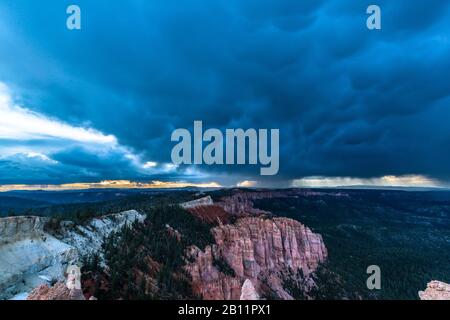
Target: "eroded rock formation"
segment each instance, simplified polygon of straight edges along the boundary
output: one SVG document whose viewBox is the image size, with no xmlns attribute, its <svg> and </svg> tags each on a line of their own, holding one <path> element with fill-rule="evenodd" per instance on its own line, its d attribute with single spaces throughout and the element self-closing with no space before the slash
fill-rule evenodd
<svg viewBox="0 0 450 320">
<path fill-rule="evenodd" d="M 290 293 L 286 291 L 284 282 L 286 275 L 293 277 L 301 276 L 307 278 L 327 257 L 327 252 L 321 236 L 315 233 L 297 221 L 285 218 L 271 218 L 268 212 L 254 208 L 253 201 L 257 199 L 277 197 L 284 197 L 287 193 L 269 192 L 235 192 L 215 203 L 209 196 L 183 204 L 184 208 L 199 218 L 215 227 L 211 229 L 214 239 L 213 243 L 201 249 L 193 246 L 187 249 L 186 269 L 192 277 L 192 287 L 195 294 L 205 299 L 255 299 L 275 296 L 282 299 L 292 299 Z M 104 237 L 126 224 L 144 220 L 146 216 L 132 210 L 126 212 L 94 219 L 82 225 L 64 224 L 65 228 L 57 235 L 58 239 L 43 231 L 44 222 L 37 218 L 27 218 L 22 221 L 10 220 L 5 222 L 0 219 L 0 229 L 4 231 L 5 239 L 0 238 L 0 257 L 8 257 L 8 264 L 0 263 L 0 290 L 2 285 L 11 288 L 6 298 L 16 293 L 24 292 L 26 288 L 18 287 L 18 283 L 27 282 L 27 286 L 38 287 L 29 295 L 30 299 L 45 300 L 75 298 L 75 294 L 58 283 L 53 288 L 46 285 L 54 280 L 61 281 L 67 264 L 76 260 L 81 256 L 93 252 L 102 253 L 101 244 Z M 179 239 L 183 235 L 167 224 L 168 231 Z M 11 266 L 11 274 L 3 272 L 7 265 Z M 28 283 L 27 276 L 40 280 Z M 9 276 L 8 281 L 4 281 L 1 272 Z M 17 262 L 24 266 L 17 269 Z M 27 257 L 23 262 L 20 257 Z"/>
<path fill-rule="evenodd" d="M 268 289 L 284 300 L 292 298 L 283 288 L 281 274 L 289 270 L 296 272 L 301 270 L 304 276 L 307 276 L 316 269 L 318 265 L 326 259 L 327 252 L 321 236 L 314 233 L 297 221 L 285 218 L 266 219 L 254 217 L 240 219 L 233 225 L 222 225 L 212 230 L 216 243 L 202 251 L 197 248 L 192 248 L 189 255 L 195 262 L 188 264 L 187 268 L 193 279 L 194 291 L 205 299 L 239 299 L 242 293 L 242 285 L 246 279 L 251 279 L 257 290 L 262 291 Z"/>
<path fill-rule="evenodd" d="M 62 230 L 62 234 L 58 234 L 58 238 L 44 231 L 44 226 L 47 219 L 39 217 L 16 217 L 0 218 L 0 299 L 9 299 L 15 297 L 21 300 L 32 289 L 44 284 L 48 284 L 54 281 L 64 281 L 64 274 L 68 265 L 79 262 L 80 257 L 91 252 L 97 252 L 101 254 L 101 244 L 103 238 L 112 232 L 118 230 L 125 224 L 131 223 L 136 220 L 143 221 L 146 216 L 133 210 L 89 220 L 85 225 L 73 226 L 69 228 L 67 223 L 63 224 L 68 228 Z"/>
<path fill-rule="evenodd" d="M 333 192 L 322 192 L 305 189 L 270 190 L 266 190 L 244 191 L 237 189 L 235 190 L 231 190 L 231 195 L 222 197 L 219 201 L 214 203 L 224 208 L 224 210 L 235 216 L 257 216 L 262 214 L 266 214 L 269 212 L 255 208 L 254 207 L 254 201 L 261 199 L 284 198 L 290 197 L 307 196 L 312 197 L 325 195 L 335 197 L 348 197 L 348 193 L 341 192 L 337 193 Z"/>
<path fill-rule="evenodd" d="M 221 224 L 228 223 L 230 219 L 230 213 L 226 212 L 222 206 L 215 204 L 210 196 L 206 196 L 192 201 L 186 202 L 181 204 L 181 207 L 185 209 L 198 218 L 204 222 L 212 224 Z"/>
<path fill-rule="evenodd" d="M 10 298 L 21 293 L 26 292 L 38 285 L 56 280 L 63 280 L 63 275 L 68 263 L 74 262 L 78 257 L 76 249 L 69 245 L 44 232 L 44 226 L 46 219 L 38 217 L 10 217 L 0 219 L 1 232 L 0 251 L 0 299 Z"/>
<path fill-rule="evenodd" d="M 240 300 L 258 300 L 260 299 L 258 293 L 257 293 L 255 288 L 252 283 L 251 280 L 247 279 L 244 283 L 242 287 L 241 292 Z"/>
<path fill-rule="evenodd" d="M 443 282 L 437 281 L 432 281 L 430 282 L 429 282 L 425 291 L 421 291 L 419 292 L 419 296 L 421 300 L 450 300 L 450 285 Z"/>
<path fill-rule="evenodd" d="M 237 192 L 230 196 L 222 198 L 216 204 L 222 207 L 224 210 L 232 215 L 239 216 L 245 216 L 266 214 L 268 212 L 258 209 L 254 208 L 253 201 L 257 199 L 270 198 L 276 195 L 272 192 Z"/>
<path fill-rule="evenodd" d="M 48 219 L 46 218 L 30 216 L 18 216 L 16 217 L 8 217 L 0 219 L 0 246 L 3 245 L 16 242 L 25 239 L 37 239 L 41 238 L 44 234 L 43 228 L 45 224 Z"/>
<path fill-rule="evenodd" d="M 135 210 L 130 210 L 119 213 L 107 215 L 92 219 L 84 225 L 78 225 L 71 229 L 64 231 L 64 236 L 60 239 L 64 242 L 76 248 L 81 255 L 87 255 L 94 252 L 99 253 L 102 259 L 101 248 L 104 237 L 108 236 L 109 234 L 122 228 L 125 224 L 129 225 L 135 221 L 142 222 L 146 219 L 146 215 L 140 213 Z"/>
<path fill-rule="evenodd" d="M 201 206 L 205 206 L 212 205 L 213 203 L 213 201 L 211 197 L 210 196 L 206 196 L 206 197 L 201 198 L 187 202 L 181 204 L 181 208 L 182 207 L 186 209 L 196 208 Z"/>
<path fill-rule="evenodd" d="M 82 290 L 78 289 L 71 289 L 73 290 L 68 289 L 66 285 L 62 282 L 57 282 L 54 286 L 50 287 L 45 284 L 39 286 L 31 291 L 26 300 L 86 300 L 83 295 Z"/>
</svg>

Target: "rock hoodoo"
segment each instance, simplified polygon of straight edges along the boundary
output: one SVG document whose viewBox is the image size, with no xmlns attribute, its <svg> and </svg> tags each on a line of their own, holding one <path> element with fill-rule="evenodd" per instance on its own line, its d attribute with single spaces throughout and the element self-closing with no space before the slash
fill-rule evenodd
<svg viewBox="0 0 450 320">
<path fill-rule="evenodd" d="M 259 296 L 251 281 L 252 280 L 247 279 L 244 283 L 242 287 L 241 292 L 240 300 L 259 300 Z"/>
<path fill-rule="evenodd" d="M 30 294 L 28 295 L 27 300 L 86 300 L 83 294 L 81 289 L 71 289 L 73 290 L 68 289 L 66 285 L 62 282 L 58 282 L 52 287 L 47 286 L 49 285 L 44 284 L 32 290 Z"/>
<path fill-rule="evenodd" d="M 437 281 L 433 281 L 429 282 L 425 291 L 421 291 L 418 293 L 421 300 L 450 300 L 450 285 L 443 282 Z"/>
<path fill-rule="evenodd" d="M 239 219 L 234 225 L 222 225 L 212 230 L 216 243 L 202 251 L 197 248 L 192 248 L 189 254 L 196 262 L 188 264 L 187 268 L 193 279 L 193 289 L 205 299 L 239 299 L 242 293 L 242 285 L 246 279 L 251 279 L 257 288 L 265 287 L 274 292 L 282 299 L 293 299 L 283 288 L 281 274 L 289 270 L 294 272 L 301 271 L 303 275 L 307 276 L 317 268 L 327 257 L 327 252 L 321 236 L 312 232 L 300 223 L 290 219 L 282 218 L 267 219 L 252 217 Z"/>
</svg>

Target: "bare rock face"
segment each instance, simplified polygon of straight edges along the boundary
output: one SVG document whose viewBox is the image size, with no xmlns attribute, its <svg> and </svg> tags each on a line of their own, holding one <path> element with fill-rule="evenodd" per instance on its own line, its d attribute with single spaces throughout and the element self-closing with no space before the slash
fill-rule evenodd
<svg viewBox="0 0 450 320">
<path fill-rule="evenodd" d="M 101 217 L 94 218 L 92 219 L 84 225 L 79 225 L 71 230 L 67 230 L 61 240 L 77 249 L 80 255 L 88 255 L 95 252 L 100 254 L 100 258 L 103 259 L 103 255 L 101 253 L 101 249 L 103 238 L 120 229 L 125 225 L 131 225 L 134 221 L 143 222 L 147 216 L 135 210 L 130 210 L 119 213 L 106 215 Z"/>
<path fill-rule="evenodd" d="M 24 239 L 28 239 L 32 238 L 36 239 L 42 237 L 44 234 L 44 230 L 43 232 L 44 225 L 47 220 L 46 218 L 31 216 L 20 216 L 16 217 L 8 217 L 0 219 L 0 245 L 3 245 L 19 241 Z"/>
<path fill-rule="evenodd" d="M 213 203 L 213 201 L 211 197 L 210 196 L 206 196 L 206 197 L 201 198 L 191 201 L 180 204 L 182 205 L 180 206 L 186 209 L 196 208 L 200 206 L 205 206 L 212 205 Z"/>
<path fill-rule="evenodd" d="M 252 280 L 246 279 L 242 287 L 241 292 L 240 300 L 259 300 L 259 296 L 257 292 L 251 281 Z"/>
<path fill-rule="evenodd" d="M 220 258 L 217 246 L 213 245 L 214 246 L 207 246 L 204 251 L 194 246 L 189 249 L 188 255 L 194 262 L 188 264 L 186 267 L 192 278 L 192 291 L 205 300 L 238 300 L 241 293 L 242 280 L 233 275 L 222 273 L 215 265 L 216 259 Z"/>
<path fill-rule="evenodd" d="M 190 213 L 202 221 L 207 223 L 214 224 L 226 224 L 230 222 L 232 217 L 229 213 L 224 210 L 221 206 L 212 204 L 214 205 L 200 206 L 193 208 L 187 209 Z"/>
<path fill-rule="evenodd" d="M 58 282 L 52 287 L 48 287 L 50 286 L 44 284 L 36 288 L 28 295 L 27 300 L 86 300 L 83 295 L 82 290 L 78 289 L 71 289 L 73 290 L 68 289 L 66 285 L 62 282 Z"/>
<path fill-rule="evenodd" d="M 217 204 L 221 206 L 227 212 L 233 215 L 238 216 L 259 215 L 267 213 L 267 212 L 253 207 L 253 200 L 273 197 L 271 192 L 258 193 L 254 192 L 239 192 L 227 197 L 222 198 Z"/>
<path fill-rule="evenodd" d="M 319 263 L 325 260 L 327 253 L 321 236 L 313 233 L 306 227 L 297 221 L 285 218 L 264 219 L 258 218 L 245 218 L 237 221 L 236 225 L 226 225 L 213 230 L 217 245 L 221 248 L 222 255 L 239 276 L 253 278 L 257 277 L 259 273 L 267 271 L 279 271 L 287 267 L 293 270 L 302 269 L 303 273 L 307 274 L 316 269 Z"/>
<path fill-rule="evenodd" d="M 269 190 L 263 191 L 249 191 L 235 190 L 230 196 L 226 196 L 222 198 L 216 203 L 224 208 L 224 210 L 228 212 L 233 215 L 240 216 L 256 216 L 269 213 L 269 212 L 260 209 L 254 208 L 254 200 L 263 199 L 280 198 L 284 198 L 300 194 L 304 195 L 306 191 L 293 189 L 292 190 L 276 191 Z"/>
<path fill-rule="evenodd" d="M 47 219 L 39 217 L 14 217 L 0 218 L 0 299 L 9 299 L 14 298 L 21 299 L 31 290 L 43 284 L 48 284 L 54 281 L 63 281 L 67 266 L 79 262 L 80 256 L 94 252 L 100 252 L 103 237 L 119 229 L 124 225 L 138 221 L 142 222 L 146 216 L 132 210 L 92 219 L 84 225 L 79 225 L 67 230 L 63 230 L 62 234 L 54 236 L 45 232 L 44 227 Z"/>
<path fill-rule="evenodd" d="M 181 207 L 185 209 L 198 218 L 203 221 L 208 223 L 215 224 L 220 224 L 227 223 L 230 217 L 230 213 L 226 212 L 220 205 L 215 204 L 210 196 L 206 196 L 192 201 L 186 202 L 181 204 Z"/>
<path fill-rule="evenodd" d="M 205 252 L 193 247 L 188 256 L 195 261 L 186 266 L 192 277 L 194 291 L 205 299 L 239 299 L 242 293 L 242 285 L 246 279 L 251 279 L 257 290 L 266 287 L 283 299 L 293 299 L 282 287 L 281 274 L 289 269 L 295 272 L 300 271 L 306 276 L 315 271 L 319 264 L 325 260 L 328 255 L 321 236 L 314 233 L 297 221 L 285 218 L 265 219 L 261 218 L 252 217 L 239 219 L 234 225 L 221 225 L 212 230 L 216 244 L 206 247 Z"/>
<path fill-rule="evenodd" d="M 430 282 L 429 282 L 425 291 L 421 291 L 418 293 L 421 300 L 450 300 L 450 285 L 439 281 L 432 281 Z"/>
<path fill-rule="evenodd" d="M 31 289 L 43 283 L 47 283 L 54 280 L 62 280 L 64 272 L 68 264 L 75 261 L 78 257 L 76 250 L 69 245 L 44 232 L 45 218 L 29 216 L 31 217 L 10 217 L 0 219 L 0 299 L 8 299 L 27 292 Z"/>
<path fill-rule="evenodd" d="M 268 190 L 250 191 L 234 190 L 231 195 L 222 198 L 215 204 L 222 206 L 224 210 L 235 216 L 255 216 L 270 213 L 259 209 L 253 207 L 254 200 L 263 199 L 282 198 L 304 196 L 321 196 L 326 195 L 334 197 L 348 197 L 348 193 L 330 193 L 299 189 L 291 189 L 280 191 Z"/>
</svg>

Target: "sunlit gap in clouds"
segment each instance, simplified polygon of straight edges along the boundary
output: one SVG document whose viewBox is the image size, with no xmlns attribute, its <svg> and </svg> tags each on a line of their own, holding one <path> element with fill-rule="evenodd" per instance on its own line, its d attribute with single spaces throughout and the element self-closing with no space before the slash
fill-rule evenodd
<svg viewBox="0 0 450 320">
<path fill-rule="evenodd" d="M 180 182 L 175 182 L 153 181 L 147 183 L 143 182 L 137 182 L 126 180 L 106 180 L 96 183 L 81 183 L 59 184 L 41 184 L 29 185 L 25 184 L 5 185 L 0 185 L 0 192 L 15 191 L 37 191 L 41 190 L 46 191 L 62 191 L 77 190 L 100 189 L 158 189 L 181 188 L 193 187 L 202 188 L 219 188 L 222 186 L 215 182 L 198 183 Z"/>
<path fill-rule="evenodd" d="M 307 177 L 293 180 L 292 186 L 295 187 L 329 188 L 340 187 L 412 187 L 435 188 L 446 188 L 450 186 L 438 180 L 427 177 L 423 175 L 405 175 L 401 176 L 387 175 L 387 176 L 368 178 L 342 177 L 329 177 L 319 176 Z"/>
<path fill-rule="evenodd" d="M 52 119 L 40 114 L 14 104 L 8 89 L 6 85 L 0 82 L 0 139 L 26 140 L 49 139 L 64 139 L 87 143 L 106 144 L 113 146 L 117 145 L 117 139 L 112 135 L 106 135 L 96 130 L 89 128 L 75 127 L 62 122 L 56 119 Z"/>
</svg>

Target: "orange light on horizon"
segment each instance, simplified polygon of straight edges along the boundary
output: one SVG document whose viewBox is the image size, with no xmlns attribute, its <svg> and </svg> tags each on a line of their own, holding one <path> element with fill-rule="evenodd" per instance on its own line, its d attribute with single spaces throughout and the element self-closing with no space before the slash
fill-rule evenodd
<svg viewBox="0 0 450 320">
<path fill-rule="evenodd" d="M 104 180 L 96 183 L 80 183 L 58 184 L 22 184 L 0 185 L 0 192 L 15 191 L 37 191 L 41 190 L 54 191 L 77 190 L 92 189 L 108 189 L 112 188 L 117 189 L 150 189 L 179 188 L 191 187 L 208 188 L 219 188 L 223 186 L 215 182 L 195 183 L 191 183 L 182 181 L 176 182 L 155 181 L 147 182 L 138 182 L 127 180 Z"/>
</svg>

